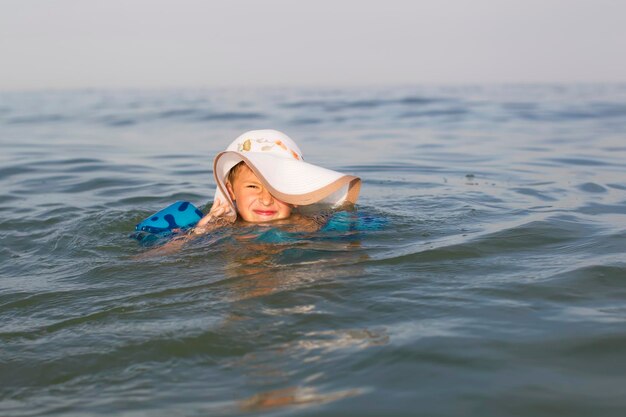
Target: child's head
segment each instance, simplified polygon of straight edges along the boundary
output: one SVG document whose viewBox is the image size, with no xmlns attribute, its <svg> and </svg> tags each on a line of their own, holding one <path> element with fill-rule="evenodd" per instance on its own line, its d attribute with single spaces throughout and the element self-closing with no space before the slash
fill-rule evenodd
<svg viewBox="0 0 626 417">
<path fill-rule="evenodd" d="M 256 223 L 273 221 L 285 219 L 289 217 L 294 206 L 284 202 L 273 196 L 249 167 L 242 161 L 233 167 L 228 173 L 226 185 L 229 196 L 236 206 L 237 211 L 239 215 L 244 221 Z"/>
<path fill-rule="evenodd" d="M 253 130 L 240 135 L 226 150 L 215 157 L 213 170 L 217 188 L 214 202 L 225 201 L 238 211 L 243 220 L 259 222 L 266 221 L 263 216 L 268 216 L 275 219 L 289 217 L 293 207 L 310 205 L 318 203 L 332 206 L 347 202 L 355 203 L 358 197 L 360 186 L 359 178 L 317 166 L 303 161 L 302 153 L 296 143 L 284 133 L 274 130 Z M 257 201 L 246 205 L 242 196 L 252 196 L 254 187 L 258 187 L 259 193 L 265 196 L 265 201 Z M 269 201 L 271 195 L 273 208 L 269 210 L 256 209 L 257 205 Z M 274 210 L 279 204 L 282 209 L 276 211 L 274 218 Z M 330 146 L 327 151 L 332 152 Z"/>
</svg>

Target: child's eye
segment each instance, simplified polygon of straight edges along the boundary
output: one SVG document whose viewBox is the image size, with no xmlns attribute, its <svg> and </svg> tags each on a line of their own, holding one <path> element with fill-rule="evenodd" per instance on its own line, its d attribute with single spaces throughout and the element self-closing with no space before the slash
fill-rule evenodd
<svg viewBox="0 0 626 417">
<path fill-rule="evenodd" d="M 258 187 L 257 185 L 249 184 L 251 185 L 247 185 L 246 188 L 257 189 Z"/>
</svg>

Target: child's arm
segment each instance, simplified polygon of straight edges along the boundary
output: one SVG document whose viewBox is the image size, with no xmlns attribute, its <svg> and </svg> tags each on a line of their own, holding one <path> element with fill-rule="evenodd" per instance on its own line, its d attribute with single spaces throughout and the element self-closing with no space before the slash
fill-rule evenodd
<svg viewBox="0 0 626 417">
<path fill-rule="evenodd" d="M 177 252 L 187 242 L 199 236 L 207 233 L 211 231 L 228 225 L 234 223 L 237 217 L 233 210 L 228 203 L 222 202 L 218 200 L 213 205 L 209 213 L 201 219 L 191 231 L 184 235 L 176 237 L 163 245 L 147 251 L 136 258 L 144 258 L 159 255 L 167 255 Z"/>
<path fill-rule="evenodd" d="M 237 214 L 229 204 L 220 200 L 216 200 L 213 205 L 209 213 L 201 219 L 198 222 L 194 228 L 193 228 L 191 233 L 197 235 L 201 235 L 221 227 L 234 223 L 236 220 Z"/>
</svg>

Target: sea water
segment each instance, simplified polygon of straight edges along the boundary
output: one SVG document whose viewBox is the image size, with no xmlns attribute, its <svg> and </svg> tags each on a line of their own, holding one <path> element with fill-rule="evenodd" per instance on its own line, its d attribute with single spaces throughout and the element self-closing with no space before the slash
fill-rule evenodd
<svg viewBox="0 0 626 417">
<path fill-rule="evenodd" d="M 0 416 L 84 415 L 155 416 L 259 415 L 590 416 L 622 416 L 626 407 L 626 85 L 518 85 L 367 88 L 310 88 L 12 92 L 0 95 Z M 298 142 L 307 161 L 363 178 L 358 210 L 335 219 L 335 224 L 315 233 L 284 237 L 276 229 L 222 230 L 194 241 L 169 254 L 147 256 L 147 249 L 128 237 L 137 222 L 177 200 L 188 200 L 207 211 L 213 194 L 212 157 L 241 133 L 258 127 L 283 130 Z"/>
</svg>

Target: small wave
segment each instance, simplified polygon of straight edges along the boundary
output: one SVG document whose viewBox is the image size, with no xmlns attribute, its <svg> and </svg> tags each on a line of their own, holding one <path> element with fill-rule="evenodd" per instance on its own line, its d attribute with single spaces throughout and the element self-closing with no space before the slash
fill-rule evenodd
<svg viewBox="0 0 626 417">
<path fill-rule="evenodd" d="M 39 124 L 54 123 L 68 121 L 69 119 L 68 117 L 63 115 L 57 114 L 49 114 L 47 115 L 38 115 L 20 116 L 9 118 L 8 121 L 9 124 L 32 124 L 34 125 Z"/>
<path fill-rule="evenodd" d="M 398 115 L 398 118 L 403 119 L 416 118 L 420 118 L 424 117 L 428 118 L 437 117 L 460 116 L 466 115 L 470 112 L 466 109 L 462 108 L 453 108 L 449 109 L 436 109 L 420 111 L 413 112 L 409 112 Z"/>
<path fill-rule="evenodd" d="M 291 120 L 291 123 L 295 125 L 303 125 L 301 126 L 314 125 L 319 124 L 323 122 L 323 120 L 319 118 L 301 117 L 303 118 L 296 118 Z"/>
<path fill-rule="evenodd" d="M 425 105 L 437 103 L 447 101 L 449 101 L 449 99 L 429 97 L 411 96 L 394 101 L 395 103 L 412 106 L 419 105 Z"/>
<path fill-rule="evenodd" d="M 136 124 L 140 121 L 135 118 L 120 116 L 107 116 L 100 119 L 105 125 L 113 127 L 120 127 L 131 126 Z"/>
<path fill-rule="evenodd" d="M 255 120 L 264 119 L 268 117 L 262 113 L 252 112 L 225 112 L 221 113 L 211 113 L 196 117 L 198 121 L 226 121 L 249 120 Z"/>
<path fill-rule="evenodd" d="M 538 190 L 531 188 L 524 187 L 520 187 L 518 188 L 512 188 L 512 191 L 514 191 L 520 194 L 534 197 L 542 201 L 556 201 L 557 199 L 542 192 Z"/>
<path fill-rule="evenodd" d="M 4 180 L 9 178 L 13 176 L 18 176 L 24 174 L 28 174 L 37 171 L 35 168 L 22 164 L 18 164 L 20 165 L 6 166 L 0 168 L 0 180 Z"/>
<path fill-rule="evenodd" d="M 626 119 L 626 106 L 621 104 L 610 104 L 589 104 L 584 108 L 573 108 L 562 110 L 557 110 L 539 107 L 538 105 L 521 105 L 513 106 L 509 104 L 502 106 L 514 117 L 526 120 L 545 122 L 561 122 L 565 121 L 615 119 Z"/>
<path fill-rule="evenodd" d="M 590 203 L 577 209 L 577 212 L 585 214 L 597 215 L 608 214 L 626 215 L 626 201 L 624 201 L 619 204 L 603 204 L 595 202 Z"/>
<path fill-rule="evenodd" d="M 352 101 L 336 100 L 306 100 L 282 104 L 281 107 L 296 109 L 312 107 L 321 109 L 327 111 L 337 111 L 349 109 L 367 109 L 381 106 L 385 104 L 384 100 L 369 99 L 367 100 L 356 100 Z"/>
<path fill-rule="evenodd" d="M 312 108 L 316 108 L 328 112 L 332 112 L 348 110 L 366 110 L 389 106 L 418 107 L 444 102 L 451 101 L 448 99 L 432 97 L 409 96 L 398 99 L 371 99 L 349 100 L 342 99 L 330 100 L 307 100 L 284 103 L 281 107 L 293 109 Z"/>
<path fill-rule="evenodd" d="M 130 178 L 95 178 L 84 181 L 81 181 L 61 188 L 57 191 L 64 193 L 73 193 L 92 192 L 97 194 L 97 190 L 110 188 L 114 187 L 124 189 L 136 185 L 141 185 L 144 183 L 140 180 L 134 180 Z"/>
<path fill-rule="evenodd" d="M 607 187 L 620 190 L 626 190 L 626 185 L 622 184 L 618 184 L 612 183 L 611 184 L 607 184 Z"/>
<path fill-rule="evenodd" d="M 587 182 L 576 187 L 580 190 L 587 193 L 606 193 L 607 189 L 601 185 L 591 182 Z"/>
<path fill-rule="evenodd" d="M 339 168 L 349 171 L 360 172 L 395 172 L 393 173 L 402 172 L 428 172 L 432 169 L 436 169 L 436 167 L 431 167 L 409 163 L 392 163 L 394 164 L 385 163 L 381 161 L 381 163 L 373 165 L 346 165 Z"/>
<path fill-rule="evenodd" d="M 609 165 L 608 161 L 588 158 L 548 158 L 546 160 L 568 165 L 591 166 L 602 166 Z"/>
<path fill-rule="evenodd" d="M 185 108 L 181 109 L 173 109 L 160 112 L 156 115 L 156 118 L 161 119 L 165 119 L 183 117 L 189 117 L 198 115 L 198 109 L 194 108 Z"/>
<path fill-rule="evenodd" d="M 539 221 L 534 221 L 509 225 L 503 224 L 492 226 L 495 230 L 446 236 L 438 238 L 411 242 L 404 245 L 398 245 L 392 250 L 383 251 L 373 256 L 368 263 L 377 264 L 406 264 L 469 259 L 520 253 L 527 254 L 551 250 L 554 254 L 564 255 L 586 250 L 594 244 L 592 238 L 596 229 L 594 224 L 587 225 L 579 220 L 561 216 Z"/>
<path fill-rule="evenodd" d="M 570 306 L 564 308 L 559 315 L 550 318 L 562 321 L 583 322 L 612 323 L 622 323 L 626 322 L 626 310 L 622 307 L 597 307 L 575 306 Z"/>
</svg>

